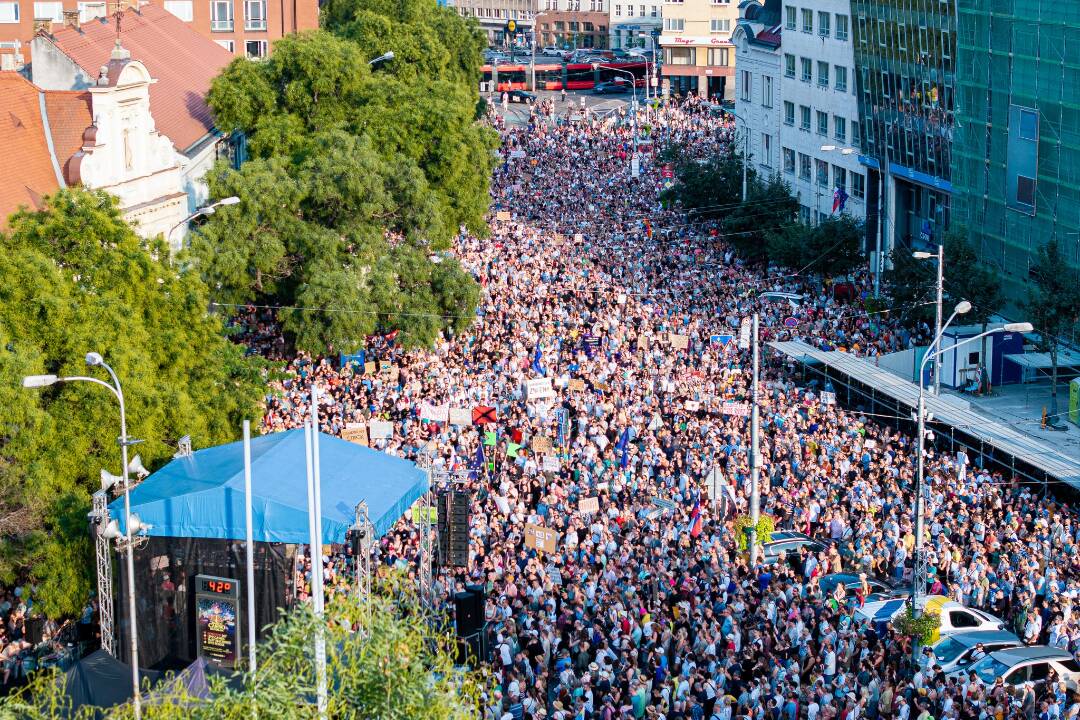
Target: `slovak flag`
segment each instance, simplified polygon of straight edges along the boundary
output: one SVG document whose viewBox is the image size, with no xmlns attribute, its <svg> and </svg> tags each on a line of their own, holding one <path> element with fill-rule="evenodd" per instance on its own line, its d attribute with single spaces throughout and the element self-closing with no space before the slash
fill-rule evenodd
<svg viewBox="0 0 1080 720">
<path fill-rule="evenodd" d="M 832 211 L 834 214 L 838 211 L 843 212 L 848 195 L 843 187 L 837 187 L 834 192 Z"/>
<path fill-rule="evenodd" d="M 703 521 L 700 508 L 700 502 L 697 501 L 691 513 L 691 522 L 690 533 L 691 537 L 696 538 L 700 535 L 703 529 Z"/>
</svg>

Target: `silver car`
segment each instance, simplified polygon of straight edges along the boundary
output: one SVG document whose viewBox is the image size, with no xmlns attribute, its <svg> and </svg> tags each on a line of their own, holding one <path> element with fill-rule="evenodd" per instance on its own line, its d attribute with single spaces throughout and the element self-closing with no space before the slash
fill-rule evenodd
<svg viewBox="0 0 1080 720">
<path fill-rule="evenodd" d="M 1044 646 L 1010 648 L 992 653 L 965 668 L 955 669 L 949 674 L 955 676 L 972 676 L 984 686 L 991 687 L 1000 683 L 1009 688 L 1018 687 L 1030 681 L 1037 686 L 1043 686 L 1052 678 L 1056 681 L 1064 681 L 1070 690 L 1076 690 L 1080 685 L 1080 666 L 1069 652 L 1060 649 Z"/>
<path fill-rule="evenodd" d="M 1024 645 L 1022 641 L 1011 632 L 1000 630 L 987 630 L 956 633 L 942 639 L 931 647 L 935 666 L 947 673 L 967 666 L 991 653 Z"/>
</svg>

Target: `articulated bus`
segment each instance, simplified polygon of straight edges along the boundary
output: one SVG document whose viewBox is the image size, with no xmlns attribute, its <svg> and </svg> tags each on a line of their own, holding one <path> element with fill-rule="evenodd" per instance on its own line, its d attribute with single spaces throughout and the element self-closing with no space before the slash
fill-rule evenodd
<svg viewBox="0 0 1080 720">
<path fill-rule="evenodd" d="M 592 89 L 598 82 L 628 80 L 626 73 L 614 70 L 627 71 L 633 74 L 636 87 L 646 87 L 646 61 L 606 63 L 594 69 L 591 63 L 551 63 L 535 64 L 535 90 L 569 90 Z M 482 87 L 503 91 L 516 89 L 528 90 L 532 71 L 527 64 L 483 65 Z"/>
</svg>

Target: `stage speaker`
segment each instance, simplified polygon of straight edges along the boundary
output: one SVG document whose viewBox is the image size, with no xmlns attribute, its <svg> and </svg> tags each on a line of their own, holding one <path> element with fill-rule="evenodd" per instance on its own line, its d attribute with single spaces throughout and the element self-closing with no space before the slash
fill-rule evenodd
<svg viewBox="0 0 1080 720">
<path fill-rule="evenodd" d="M 30 644 L 35 646 L 41 643 L 43 639 L 43 635 L 45 619 L 40 617 L 32 617 L 25 620 L 25 626 L 27 639 Z"/>
<path fill-rule="evenodd" d="M 469 524 L 471 501 L 471 494 L 463 491 L 452 491 L 443 496 L 438 504 L 438 527 L 439 561 L 441 565 L 448 567 L 467 567 L 469 554 Z"/>
<path fill-rule="evenodd" d="M 481 661 L 486 661 L 486 644 L 484 633 L 480 632 L 467 638 L 458 638 L 456 642 L 456 661 L 459 666 L 468 666 L 474 669 L 478 667 Z"/>
<path fill-rule="evenodd" d="M 458 637 L 466 638 L 478 633 L 482 630 L 484 623 L 484 594 L 468 590 L 464 592 L 456 593 L 454 597 L 455 607 L 456 629 Z"/>
</svg>

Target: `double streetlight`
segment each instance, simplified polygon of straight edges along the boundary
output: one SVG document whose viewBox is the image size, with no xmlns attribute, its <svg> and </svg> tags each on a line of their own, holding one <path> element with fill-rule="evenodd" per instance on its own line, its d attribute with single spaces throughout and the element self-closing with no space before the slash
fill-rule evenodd
<svg viewBox="0 0 1080 720">
<path fill-rule="evenodd" d="M 943 304 L 943 279 L 944 245 L 939 243 L 937 253 L 933 253 L 922 251 L 917 251 L 912 254 L 915 259 L 923 260 L 933 258 L 937 258 L 936 291 L 936 310 L 935 337 L 941 334 L 942 330 Z M 934 365 L 933 394 L 937 397 L 940 393 L 940 371 L 939 364 L 935 361 Z M 920 387 L 922 384 L 920 372 Z"/>
<path fill-rule="evenodd" d="M 198 217 L 213 215 L 218 207 L 234 205 L 240 203 L 240 198 L 236 196 L 230 196 L 217 201 L 209 205 L 199 208 L 179 222 L 172 226 L 166 235 L 167 244 L 172 247 L 171 237 L 174 231 L 180 227 L 187 224 Z"/>
<path fill-rule="evenodd" d="M 60 377 L 54 374 L 25 376 L 22 382 L 23 388 L 42 388 L 60 383 L 77 382 L 89 382 L 105 387 L 115 396 L 119 403 L 121 430 L 119 440 L 122 456 L 122 469 L 125 516 L 124 543 L 126 550 L 127 591 L 132 681 L 134 717 L 138 720 L 141 716 L 141 698 L 139 676 L 138 642 L 134 580 L 133 535 L 150 527 L 142 524 L 131 512 L 128 451 L 128 447 L 138 441 L 129 439 L 127 434 L 125 401 L 121 385 L 116 374 L 98 352 L 89 352 L 85 357 L 86 364 L 91 367 L 100 367 L 106 370 L 111 379 L 111 383 L 94 377 L 78 376 Z M 119 539 L 119 529 L 111 523 L 108 527 L 100 529 L 107 539 Z"/>
<path fill-rule="evenodd" d="M 918 618 L 922 613 L 922 604 L 921 599 L 924 594 L 927 577 L 927 568 L 924 547 L 924 461 L 926 433 L 925 426 L 927 415 L 925 405 L 925 387 L 923 381 L 923 374 L 928 362 L 955 348 L 978 340 L 1000 331 L 1009 332 L 1029 332 L 1033 329 L 1031 323 L 1025 322 L 1004 324 L 1002 328 L 990 330 L 960 341 L 946 348 L 939 347 L 944 332 L 957 316 L 968 313 L 972 308 L 970 301 L 962 300 L 955 307 L 950 317 L 938 331 L 922 360 L 917 378 L 919 392 L 916 410 L 917 414 L 918 451 L 916 483 L 914 489 L 914 526 L 915 535 L 913 581 L 911 597 L 913 617 Z M 914 657 L 917 661 L 918 641 L 913 644 Z"/>
</svg>

